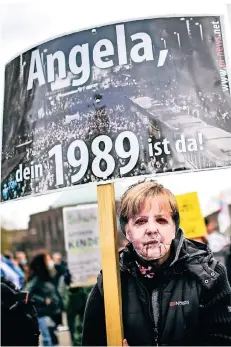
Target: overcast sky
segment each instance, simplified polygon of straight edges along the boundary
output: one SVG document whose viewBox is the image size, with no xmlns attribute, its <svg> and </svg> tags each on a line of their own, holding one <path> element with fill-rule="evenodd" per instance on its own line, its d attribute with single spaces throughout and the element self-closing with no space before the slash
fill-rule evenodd
<svg viewBox="0 0 231 347">
<path fill-rule="evenodd" d="M 94 26 L 124 20 L 163 15 L 185 15 L 222 14 L 226 13 L 226 3 L 231 3 L 231 1 L 196 0 L 192 1 L 161 1 L 145 0 L 136 2 L 132 0 L 118 0 L 114 1 L 102 0 L 90 0 L 78 1 L 67 0 L 63 1 L 43 0 L 37 1 L 33 0 L 23 1 L 0 0 L 0 44 L 1 49 L 0 60 L 0 115 L 2 115 L 3 82 L 4 64 L 22 52 L 33 46 L 56 36 Z M 231 169 L 207 172 L 181 174 L 169 177 L 163 177 L 159 179 L 177 194 L 192 191 L 198 191 L 203 211 L 206 214 L 209 197 L 217 195 L 220 190 L 225 190 L 231 186 Z M 0 206 L 0 212 L 6 226 L 10 227 L 21 228 L 27 227 L 29 215 L 38 211 L 45 210 L 59 197 L 61 193 L 56 193 L 34 198 L 27 198 L 19 202 L 10 202 Z M 124 182 L 115 186 L 118 197 L 128 183 Z M 81 188 L 81 194 L 89 194 L 88 187 Z M 231 53 L 231 43 L 227 50 Z M 226 27 L 230 25 L 226 19 Z M 231 33 L 230 26 L 228 32 Z"/>
</svg>

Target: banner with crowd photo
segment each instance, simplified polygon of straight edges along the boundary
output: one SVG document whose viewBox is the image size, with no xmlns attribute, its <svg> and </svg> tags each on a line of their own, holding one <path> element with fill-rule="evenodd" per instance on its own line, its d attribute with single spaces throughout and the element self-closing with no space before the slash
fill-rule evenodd
<svg viewBox="0 0 231 347">
<path fill-rule="evenodd" d="M 23 53 L 7 64 L 5 70 L 5 91 L 3 125 L 1 193 L 2 201 L 23 197 L 90 182 L 108 181 L 123 177 L 164 173 L 185 170 L 197 170 L 231 166 L 231 114 L 230 91 L 220 17 L 204 16 L 202 17 L 179 17 L 139 20 L 98 27 L 56 38 L 33 48 Z"/>
<path fill-rule="evenodd" d="M 64 233 L 67 256 L 68 267 L 71 274 L 72 286 L 90 286 L 96 283 L 96 279 L 101 269 L 101 257 L 99 241 L 98 221 L 97 212 L 97 204 L 90 204 L 88 205 L 83 205 L 72 207 L 67 207 L 63 209 Z"/>
</svg>

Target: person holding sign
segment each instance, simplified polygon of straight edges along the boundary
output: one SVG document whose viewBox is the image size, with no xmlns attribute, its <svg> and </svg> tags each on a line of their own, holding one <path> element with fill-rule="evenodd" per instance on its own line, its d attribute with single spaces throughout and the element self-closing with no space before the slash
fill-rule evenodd
<svg viewBox="0 0 231 347">
<path fill-rule="evenodd" d="M 122 307 L 124 338 L 123 345 L 139 346 L 164 345 L 231 345 L 231 291 L 224 266 L 215 260 L 207 245 L 186 239 L 179 226 L 180 220 L 176 198 L 171 192 L 155 181 L 144 181 L 130 187 L 125 193 L 122 198 L 119 211 L 121 227 L 129 242 L 125 249 L 120 252 L 120 260 Z M 86 306 L 83 330 L 83 346 L 107 346 L 104 305 L 102 272 L 90 295 Z"/>
</svg>

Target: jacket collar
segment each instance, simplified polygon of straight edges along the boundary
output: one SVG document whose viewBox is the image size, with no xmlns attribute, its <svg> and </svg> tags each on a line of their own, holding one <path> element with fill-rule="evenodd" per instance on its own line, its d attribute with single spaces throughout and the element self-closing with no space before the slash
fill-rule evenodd
<svg viewBox="0 0 231 347">
<path fill-rule="evenodd" d="M 216 282 L 220 275 L 215 269 L 218 262 L 215 259 L 209 247 L 202 243 L 186 239 L 185 240 L 185 247 L 187 252 L 189 256 L 185 263 L 185 268 L 199 279 L 199 281 L 206 289 L 211 289 Z"/>
</svg>

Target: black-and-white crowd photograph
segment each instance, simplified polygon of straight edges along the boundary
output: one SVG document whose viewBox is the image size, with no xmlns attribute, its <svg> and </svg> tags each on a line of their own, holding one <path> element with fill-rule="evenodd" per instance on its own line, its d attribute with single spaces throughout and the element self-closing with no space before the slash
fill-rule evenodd
<svg viewBox="0 0 231 347">
<path fill-rule="evenodd" d="M 95 28 L 57 38 L 23 53 L 7 64 L 5 71 L 5 90 L 3 124 L 1 199 L 5 201 L 74 185 L 129 176 L 165 173 L 186 170 L 195 170 L 231 166 L 231 103 L 220 17 L 205 17 L 177 17 L 142 20 Z M 190 150 L 187 144 L 191 138 L 198 142 L 198 132 L 201 140 L 196 151 Z M 175 142 L 181 140 L 181 150 L 176 150 Z M 168 142 L 168 151 L 165 150 L 164 140 Z M 158 147 L 158 152 L 152 150 Z"/>
</svg>

